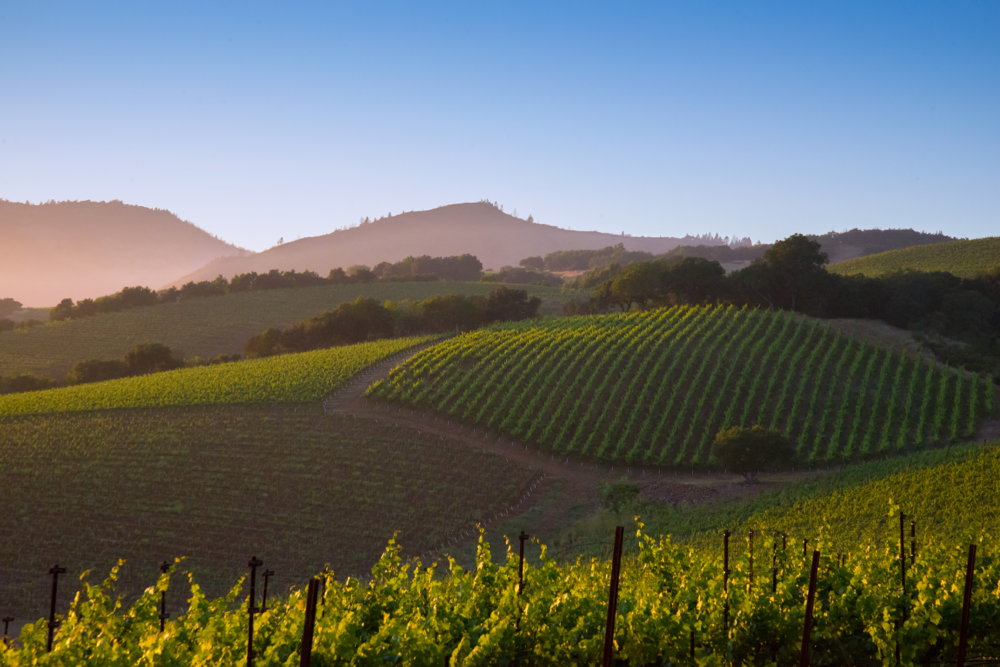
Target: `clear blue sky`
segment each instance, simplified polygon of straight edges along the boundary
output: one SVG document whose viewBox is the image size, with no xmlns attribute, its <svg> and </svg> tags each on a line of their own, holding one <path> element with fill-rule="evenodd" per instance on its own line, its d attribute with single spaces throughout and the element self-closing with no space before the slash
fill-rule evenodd
<svg viewBox="0 0 1000 667">
<path fill-rule="evenodd" d="M 224 239 L 255 250 L 270 247 L 277 239 L 322 234 L 365 217 L 488 198 L 544 222 L 570 228 L 659 236 L 713 231 L 771 241 L 797 231 L 820 232 L 857 227 L 908 227 L 970 237 L 1000 234 L 1000 1 L 981 2 L 877 2 L 385 3 L 100 3 L 0 2 L 0 197 L 12 200 L 114 199 L 171 210 Z"/>
</svg>

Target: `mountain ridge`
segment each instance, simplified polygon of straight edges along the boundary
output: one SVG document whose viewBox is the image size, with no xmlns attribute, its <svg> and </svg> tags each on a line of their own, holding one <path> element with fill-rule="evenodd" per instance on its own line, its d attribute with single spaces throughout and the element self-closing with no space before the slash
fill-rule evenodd
<svg viewBox="0 0 1000 667">
<path fill-rule="evenodd" d="M 211 280 L 220 274 L 228 278 L 240 273 L 308 269 L 324 275 L 334 268 L 360 264 L 372 266 L 384 261 L 395 262 L 412 255 L 447 256 L 469 254 L 477 256 L 486 269 L 498 269 L 506 265 L 516 266 L 524 257 L 569 249 L 597 249 L 621 243 L 628 249 L 662 254 L 695 237 L 638 237 L 601 232 L 568 230 L 515 217 L 486 202 L 451 204 L 424 211 L 413 211 L 386 217 L 350 228 L 288 242 L 250 256 L 217 259 L 161 287 L 179 286 L 189 281 Z"/>
</svg>

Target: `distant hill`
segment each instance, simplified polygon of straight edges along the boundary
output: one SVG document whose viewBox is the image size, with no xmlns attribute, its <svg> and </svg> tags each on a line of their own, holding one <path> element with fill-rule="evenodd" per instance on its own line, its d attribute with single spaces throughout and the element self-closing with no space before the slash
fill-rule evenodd
<svg viewBox="0 0 1000 667">
<path fill-rule="evenodd" d="M 831 232 L 821 235 L 807 235 L 811 239 L 820 243 L 822 251 L 827 253 L 831 264 L 892 250 L 914 246 L 944 243 L 955 239 L 941 234 L 930 234 L 909 229 L 867 230 L 853 229 L 845 232 Z M 744 246 L 732 248 L 725 246 L 681 246 L 669 252 L 667 257 L 681 257 L 690 256 L 719 261 L 727 271 L 734 271 L 748 266 L 752 260 L 762 256 L 772 244 L 759 244 L 752 246 Z"/>
<path fill-rule="evenodd" d="M 955 240 L 940 244 L 917 246 L 886 252 L 832 264 L 828 267 L 830 271 L 844 275 L 855 274 L 863 274 L 869 277 L 875 277 L 889 273 L 909 269 L 932 272 L 937 271 L 945 271 L 961 277 L 972 278 L 1000 267 L 1000 237 L 989 237 L 972 240 Z"/>
<path fill-rule="evenodd" d="M 362 264 L 370 267 L 384 261 L 395 262 L 411 255 L 449 256 L 469 253 L 478 257 L 485 269 L 499 269 L 506 265 L 516 266 L 522 258 L 566 249 L 598 249 L 621 243 L 629 250 L 642 250 L 660 255 L 683 243 L 692 243 L 693 238 L 617 236 L 609 233 L 573 231 L 521 219 L 505 213 L 491 203 L 481 202 L 449 205 L 426 211 L 410 212 L 377 220 L 349 229 L 286 243 L 251 256 L 217 259 L 169 284 L 179 286 L 189 281 L 211 280 L 220 274 L 228 278 L 240 273 L 308 269 L 324 275 L 334 268 Z"/>
<path fill-rule="evenodd" d="M 248 253 L 219 239 L 168 211 L 113 202 L 57 202 L 35 205 L 0 200 L 0 296 L 13 298 L 28 306 L 40 307 L 53 306 L 66 296 L 76 300 L 114 293 L 127 285 L 159 286 L 216 258 Z"/>
</svg>

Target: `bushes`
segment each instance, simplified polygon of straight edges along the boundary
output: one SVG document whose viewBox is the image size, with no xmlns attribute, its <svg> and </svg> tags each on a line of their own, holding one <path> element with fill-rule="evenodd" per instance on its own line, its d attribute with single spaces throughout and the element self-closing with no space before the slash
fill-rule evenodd
<svg viewBox="0 0 1000 667">
<path fill-rule="evenodd" d="M 173 357 L 170 348 L 158 343 L 141 344 L 127 352 L 122 360 L 85 360 L 74 365 L 67 377 L 67 384 L 74 385 L 123 378 L 176 369 L 182 367 L 185 363 Z"/>
<path fill-rule="evenodd" d="M 6 394 L 17 393 L 40 390 L 52 388 L 59 386 L 57 382 L 51 379 L 30 374 L 23 374 L 6 378 L 0 377 L 0 394 Z"/>
<path fill-rule="evenodd" d="M 719 432 L 716 437 L 712 453 L 714 459 L 718 465 L 743 475 L 747 482 L 755 482 L 759 471 L 788 467 L 794 459 L 794 450 L 788 438 L 778 431 L 771 430 L 758 426 L 748 429 L 735 427 Z"/>
<path fill-rule="evenodd" d="M 458 330 L 469 331 L 493 322 L 522 320 L 536 317 L 542 300 L 537 297 L 528 298 L 527 292 L 502 286 L 490 293 L 489 298 L 451 294 L 431 297 L 415 303 L 409 301 L 380 304 L 374 299 L 360 297 L 353 302 L 341 304 L 335 309 L 297 323 L 282 331 L 272 328 L 248 339 L 244 350 L 246 358 L 251 359 L 292 352 L 298 352 L 421 333 L 441 333 Z"/>
</svg>

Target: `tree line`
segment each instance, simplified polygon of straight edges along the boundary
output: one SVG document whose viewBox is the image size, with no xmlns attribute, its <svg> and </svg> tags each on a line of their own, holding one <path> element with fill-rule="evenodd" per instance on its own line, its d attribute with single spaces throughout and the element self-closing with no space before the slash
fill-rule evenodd
<svg viewBox="0 0 1000 667">
<path fill-rule="evenodd" d="M 175 357 L 170 347 L 157 343 L 139 344 L 129 351 L 120 360 L 107 360 L 93 359 L 76 362 L 63 382 L 31 374 L 20 374 L 6 378 L 0 377 L 0 395 L 48 389 L 137 376 L 187 367 L 193 367 L 233 362 L 241 359 L 240 354 L 226 355 L 205 359 L 198 357 L 187 359 L 180 359 Z"/>
<path fill-rule="evenodd" d="M 61 321 L 191 299 L 219 296 L 235 293 L 327 285 L 368 283 L 378 281 L 392 282 L 401 281 L 477 281 L 482 275 L 482 264 L 475 256 L 467 254 L 453 257 L 408 257 L 396 263 L 383 262 L 372 268 L 361 265 L 332 269 L 325 278 L 310 270 L 299 272 L 295 270 L 283 271 L 276 269 L 260 274 L 253 272 L 235 275 L 230 281 L 221 275 L 211 281 L 189 282 L 179 288 L 173 287 L 158 292 L 143 286 L 125 287 L 118 293 L 91 299 L 83 299 L 75 303 L 69 298 L 63 300 L 49 312 L 49 321 Z"/>
<path fill-rule="evenodd" d="M 564 309 L 567 314 L 585 314 L 677 304 L 724 303 L 794 311 L 821 318 L 880 319 L 893 326 L 917 332 L 942 360 L 974 370 L 992 373 L 1000 381 L 1000 270 L 968 280 L 943 272 L 905 271 L 877 278 L 858 275 L 843 276 L 825 271 L 828 255 L 820 250 L 820 243 L 798 233 L 774 244 L 747 267 L 727 274 L 719 262 L 697 257 L 665 258 L 622 266 L 612 265 L 594 274 L 590 299 L 569 301 Z"/>
<path fill-rule="evenodd" d="M 419 301 L 380 302 L 371 298 L 358 297 L 355 301 L 340 304 L 337 308 L 299 322 L 282 330 L 272 327 L 250 338 L 243 351 L 247 359 L 260 358 L 286 353 L 293 353 L 388 338 L 428 333 L 443 333 L 453 331 L 469 331 L 495 322 L 516 321 L 537 317 L 541 301 L 537 296 L 529 298 L 526 291 L 501 286 L 487 296 L 451 294 L 432 296 Z"/>
</svg>

